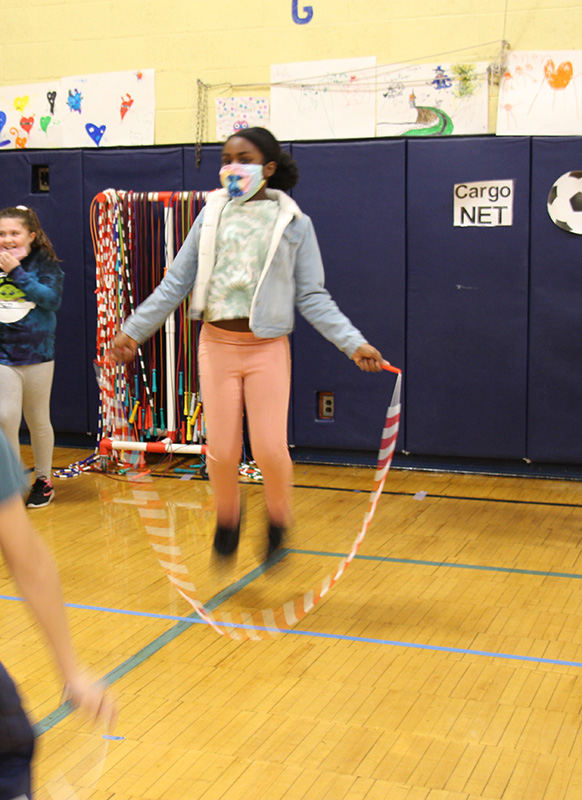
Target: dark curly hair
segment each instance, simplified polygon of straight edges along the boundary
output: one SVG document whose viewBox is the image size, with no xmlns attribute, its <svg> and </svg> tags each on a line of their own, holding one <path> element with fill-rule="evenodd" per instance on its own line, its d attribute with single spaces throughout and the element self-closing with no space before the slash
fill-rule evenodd
<svg viewBox="0 0 582 800">
<path fill-rule="evenodd" d="M 295 160 L 283 149 L 271 132 L 264 128 L 258 127 L 253 127 L 242 129 L 231 135 L 227 141 L 235 137 L 245 138 L 258 148 L 263 155 L 266 163 L 273 161 L 278 165 L 275 172 L 268 180 L 267 184 L 269 188 L 287 191 L 297 184 L 299 177 L 299 171 Z"/>
</svg>

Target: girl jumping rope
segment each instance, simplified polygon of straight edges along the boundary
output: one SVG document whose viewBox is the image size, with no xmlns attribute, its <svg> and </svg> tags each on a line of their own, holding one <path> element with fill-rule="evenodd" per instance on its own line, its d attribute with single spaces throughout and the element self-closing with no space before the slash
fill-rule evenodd
<svg viewBox="0 0 582 800">
<path fill-rule="evenodd" d="M 54 369 L 56 314 L 62 299 L 63 274 L 50 241 L 42 228 L 35 212 L 22 206 L 6 208 L 0 211 L 0 424 L 15 452 L 19 453 L 19 430 L 23 413 L 29 429 L 34 458 L 35 479 L 26 503 L 29 508 L 39 508 L 48 505 L 54 496 L 51 468 L 54 443 L 54 434 L 50 419 L 50 398 Z"/>
<path fill-rule="evenodd" d="M 148 339 L 191 292 L 190 317 L 204 320 L 200 336 L 199 371 L 206 422 L 209 474 L 216 505 L 215 552 L 228 557 L 238 547 L 241 515 L 238 475 L 242 446 L 242 421 L 245 408 L 253 456 L 262 472 L 268 518 L 266 555 L 270 556 L 280 547 L 292 517 L 291 497 L 292 465 L 287 443 L 287 422 L 291 371 L 288 335 L 294 327 L 294 306 L 326 338 L 349 356 L 364 371 L 379 372 L 386 361 L 339 309 L 324 286 L 324 270 L 313 224 L 286 193 L 299 179 L 297 164 L 265 128 L 249 128 L 232 135 L 224 145 L 220 174 L 222 189 L 212 192 L 162 282 L 126 321 L 111 350 L 116 359 L 129 361 L 135 357 L 138 345 Z"/>
</svg>

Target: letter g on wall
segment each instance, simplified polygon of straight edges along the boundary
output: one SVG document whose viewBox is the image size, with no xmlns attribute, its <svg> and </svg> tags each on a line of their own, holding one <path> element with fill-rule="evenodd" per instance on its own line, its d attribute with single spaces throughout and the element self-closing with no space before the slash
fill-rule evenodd
<svg viewBox="0 0 582 800">
<path fill-rule="evenodd" d="M 292 0 L 292 12 L 293 20 L 295 23 L 300 25 L 309 23 L 313 16 L 313 10 L 312 6 L 304 6 L 302 10 L 306 16 L 300 17 L 299 15 L 298 4 L 298 0 Z"/>
</svg>

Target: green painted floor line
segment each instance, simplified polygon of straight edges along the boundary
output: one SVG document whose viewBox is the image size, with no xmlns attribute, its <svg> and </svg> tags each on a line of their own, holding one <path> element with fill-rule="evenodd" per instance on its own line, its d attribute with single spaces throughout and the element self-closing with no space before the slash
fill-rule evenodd
<svg viewBox="0 0 582 800">
<path fill-rule="evenodd" d="M 429 566 L 433 566 L 441 568 L 452 568 L 515 574 L 576 579 L 582 579 L 582 574 L 532 570 L 505 567 L 469 564 L 441 561 L 420 560 L 356 554 L 353 559 L 403 564 Z M 300 554 L 344 558 L 349 554 L 346 553 L 300 549 L 292 548 L 289 552 Z"/>
</svg>

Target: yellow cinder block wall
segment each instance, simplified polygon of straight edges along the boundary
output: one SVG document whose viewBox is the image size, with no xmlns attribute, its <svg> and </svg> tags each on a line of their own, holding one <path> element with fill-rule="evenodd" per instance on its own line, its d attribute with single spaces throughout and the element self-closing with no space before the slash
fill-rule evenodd
<svg viewBox="0 0 582 800">
<path fill-rule="evenodd" d="M 291 0 L 81 0 L 0 0 L 1 25 L 0 86 L 24 84 L 70 75 L 152 68 L 156 71 L 156 144 L 194 142 L 200 108 L 198 104 L 198 80 L 206 84 L 206 121 L 202 140 L 216 140 L 214 101 L 217 96 L 269 94 L 270 64 L 366 56 L 376 56 L 378 65 L 415 62 L 464 62 L 482 60 L 497 64 L 503 39 L 515 50 L 565 50 L 582 48 L 582 6 L 578 0 L 443 0 L 298 0 L 299 17 L 306 17 L 306 6 L 314 13 L 307 25 L 293 22 Z M 494 131 L 497 90 L 493 86 L 490 104 L 490 131 Z"/>
</svg>

